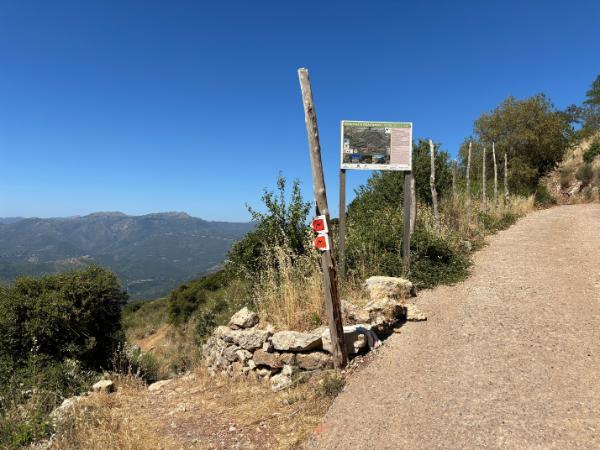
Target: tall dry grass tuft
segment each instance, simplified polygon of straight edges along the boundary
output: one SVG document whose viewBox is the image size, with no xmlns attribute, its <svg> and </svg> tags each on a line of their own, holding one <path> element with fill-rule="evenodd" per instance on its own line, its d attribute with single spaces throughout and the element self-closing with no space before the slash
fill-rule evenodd
<svg viewBox="0 0 600 450">
<path fill-rule="evenodd" d="M 295 255 L 288 246 L 275 246 L 270 248 L 265 252 L 262 263 L 262 270 L 256 275 L 256 279 L 252 280 L 253 290 L 253 302 L 262 320 L 282 329 L 306 330 L 321 324 L 324 320 L 323 291 L 321 271 L 318 252 L 313 251 L 305 255 Z"/>
</svg>

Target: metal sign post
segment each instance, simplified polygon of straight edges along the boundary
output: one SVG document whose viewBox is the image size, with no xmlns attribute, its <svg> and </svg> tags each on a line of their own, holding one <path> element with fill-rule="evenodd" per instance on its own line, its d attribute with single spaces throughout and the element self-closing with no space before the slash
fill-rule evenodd
<svg viewBox="0 0 600 450">
<path fill-rule="evenodd" d="M 328 317 L 334 367 L 339 369 L 346 366 L 348 359 L 344 338 L 342 319 L 335 262 L 333 255 L 333 243 L 329 235 L 330 225 L 330 216 L 328 208 L 321 156 L 321 151 L 317 123 L 311 87 L 307 68 L 299 68 L 298 73 L 301 87 L 310 152 L 310 156 L 313 180 L 313 186 L 317 216 L 324 216 L 325 226 L 315 225 L 321 231 L 315 243 L 321 249 L 321 261 L 324 283 L 325 303 Z"/>
</svg>

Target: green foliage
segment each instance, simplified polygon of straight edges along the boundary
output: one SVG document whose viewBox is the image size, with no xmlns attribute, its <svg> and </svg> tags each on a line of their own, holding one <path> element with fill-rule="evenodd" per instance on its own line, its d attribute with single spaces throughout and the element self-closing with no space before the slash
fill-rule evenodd
<svg viewBox="0 0 600 450">
<path fill-rule="evenodd" d="M 545 184 L 540 184 L 537 188 L 535 194 L 534 199 L 536 206 L 541 207 L 547 207 L 556 204 L 556 200 L 550 193 L 547 188 Z"/>
<path fill-rule="evenodd" d="M 38 278 L 20 278 L 11 286 L 0 288 L 0 359 L 12 359 L 15 367 L 19 367 L 30 355 L 40 355 L 55 361 L 62 361 L 68 358 L 79 360 L 86 367 L 95 369 L 106 366 L 113 351 L 122 338 L 120 320 L 122 307 L 127 299 L 127 295 L 121 288 L 115 275 L 108 271 L 99 267 L 91 267 L 83 270 Z"/>
<path fill-rule="evenodd" d="M 584 132 L 584 135 L 591 135 L 600 131 L 600 75 L 598 75 L 592 84 L 590 88 L 586 93 L 586 99 L 581 110 L 583 121 L 582 131 Z"/>
<path fill-rule="evenodd" d="M 13 285 L 0 287 L 0 447 L 18 447 L 51 432 L 51 423 L 47 415 L 63 398 L 80 392 L 89 382 L 93 373 L 89 369 L 109 368 L 112 353 L 122 340 L 121 323 L 121 309 L 127 299 L 127 295 L 121 288 L 115 275 L 99 267 L 91 267 L 83 270 L 38 278 L 18 278 Z"/>
<path fill-rule="evenodd" d="M 491 171 L 492 165 L 491 143 L 495 141 L 498 163 L 503 161 L 504 152 L 507 152 L 509 168 L 509 182 L 512 192 L 524 194 L 534 192 L 540 178 L 554 168 L 563 156 L 573 132 L 569 118 L 563 113 L 556 110 L 548 99 L 543 94 L 539 94 L 520 101 L 510 96 L 491 112 L 482 114 L 475 122 L 475 133 L 472 160 L 472 169 L 475 177 L 481 177 L 482 157 L 482 147 L 487 146 L 486 165 Z M 467 165 L 467 141 L 460 148 L 460 157 L 463 168 Z"/>
<path fill-rule="evenodd" d="M 395 184 L 386 182 L 392 177 L 386 174 L 374 173 L 365 188 L 360 189 L 349 207 L 346 246 L 347 267 L 349 274 L 361 279 L 374 275 L 402 276 L 406 274 L 403 266 L 401 253 L 403 236 L 403 216 L 399 193 Z M 466 277 L 469 265 L 468 256 L 461 252 L 455 240 L 440 236 L 425 227 L 417 227 L 411 238 L 411 266 L 409 275 L 412 281 L 423 287 L 430 287 L 442 283 L 451 283 Z"/>
<path fill-rule="evenodd" d="M 310 250 L 306 238 L 308 230 L 307 225 L 307 220 L 310 209 L 310 203 L 304 201 L 301 194 L 299 181 L 294 179 L 289 203 L 286 192 L 286 179 L 280 174 L 277 179 L 276 186 L 276 192 L 265 190 L 262 197 L 266 212 L 260 212 L 248 206 L 253 222 L 257 223 L 256 228 L 233 246 L 228 256 L 228 269 L 239 275 L 254 275 L 260 272 L 263 265 L 264 257 L 270 253 L 269 249 L 279 246 L 285 246 L 291 248 L 294 255 L 306 255 Z"/>
<path fill-rule="evenodd" d="M 583 158 L 584 162 L 589 164 L 592 163 L 595 158 L 600 155 L 600 141 L 594 141 L 590 146 L 588 150 L 583 154 Z"/>
<path fill-rule="evenodd" d="M 575 175 L 578 180 L 582 182 L 583 186 L 587 186 L 592 181 L 594 174 L 592 165 L 589 163 L 585 163 L 579 167 Z"/>
</svg>

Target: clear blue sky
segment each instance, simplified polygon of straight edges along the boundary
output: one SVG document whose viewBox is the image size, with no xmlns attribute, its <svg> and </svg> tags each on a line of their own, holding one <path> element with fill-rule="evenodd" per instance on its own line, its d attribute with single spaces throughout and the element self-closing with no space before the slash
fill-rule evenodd
<svg viewBox="0 0 600 450">
<path fill-rule="evenodd" d="M 248 220 L 244 202 L 257 206 L 263 188 L 273 186 L 277 172 L 301 179 L 306 197 L 312 198 L 307 142 L 296 69 L 304 65 L 310 69 L 321 135 L 330 204 L 337 214 L 337 174 L 340 119 L 413 121 L 415 137 L 432 137 L 453 154 L 464 137 L 471 133 L 474 118 L 492 108 L 508 95 L 523 97 L 544 91 L 558 107 L 581 102 L 588 87 L 600 71 L 600 3 L 596 1 L 414 1 L 410 2 L 254 1 L 47 1 L 0 0 L 0 216 L 67 216 L 107 210 L 138 214 L 159 211 L 182 211 L 211 220 Z M 366 180 L 367 172 L 349 173 L 350 190 Z"/>
</svg>

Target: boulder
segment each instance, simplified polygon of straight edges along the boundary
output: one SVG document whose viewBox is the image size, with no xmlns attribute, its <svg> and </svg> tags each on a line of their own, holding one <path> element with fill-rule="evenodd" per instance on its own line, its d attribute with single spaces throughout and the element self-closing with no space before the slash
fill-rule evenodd
<svg viewBox="0 0 600 450">
<path fill-rule="evenodd" d="M 331 355 L 323 352 L 314 352 L 303 354 L 301 353 L 296 355 L 296 363 L 299 368 L 306 370 L 318 370 L 330 368 L 333 366 L 332 359 Z"/>
<path fill-rule="evenodd" d="M 295 354 L 289 353 L 284 353 L 274 352 L 270 353 L 260 349 L 255 351 L 252 359 L 257 366 L 266 366 L 275 369 L 282 369 L 286 365 L 293 365 L 295 362 Z"/>
<path fill-rule="evenodd" d="M 342 300 L 341 303 L 342 312 L 342 316 L 344 323 L 351 324 L 355 324 L 368 322 L 369 318 L 368 312 L 362 308 L 360 308 L 353 304 L 347 301 Z"/>
<path fill-rule="evenodd" d="M 167 385 L 172 382 L 172 379 L 168 379 L 164 380 L 161 380 L 151 384 L 148 386 L 148 390 L 151 391 L 155 391 L 159 390 L 163 387 Z"/>
<path fill-rule="evenodd" d="M 407 279 L 394 277 L 380 276 L 374 276 L 367 279 L 364 286 L 371 300 L 377 300 L 385 298 L 396 299 L 409 298 L 412 294 L 414 287 L 412 283 Z"/>
<path fill-rule="evenodd" d="M 249 328 L 255 326 L 259 322 L 259 318 L 258 314 L 249 310 L 246 306 L 232 316 L 229 322 L 229 327 L 233 329 L 244 329 Z"/>
<path fill-rule="evenodd" d="M 274 334 L 271 339 L 273 345 L 275 350 L 284 351 L 294 351 L 298 352 L 303 351 L 307 351 L 320 348 L 322 344 L 320 332 L 308 332 L 308 333 L 293 331 L 281 331 Z"/>
<path fill-rule="evenodd" d="M 407 304 L 406 307 L 406 320 L 409 321 L 425 321 L 428 319 L 427 318 L 426 314 L 419 310 L 416 305 L 412 304 Z"/>
<path fill-rule="evenodd" d="M 240 349 L 235 352 L 238 361 L 242 362 L 240 363 L 245 363 L 252 358 L 253 354 L 252 353 L 248 351 L 243 349 Z"/>
<path fill-rule="evenodd" d="M 358 325 L 346 326 L 344 328 L 344 339 L 346 346 L 346 350 L 349 355 L 353 355 L 359 353 L 363 348 L 367 347 L 368 341 L 368 336 L 371 332 L 372 343 L 370 341 L 371 347 L 378 347 L 379 342 L 370 330 L 371 326 L 359 324 Z M 327 328 L 322 331 L 322 346 L 325 351 L 332 353 L 333 350 L 329 329 Z"/>
<path fill-rule="evenodd" d="M 263 351 L 268 352 L 272 352 L 274 349 L 272 342 L 269 340 L 268 340 L 263 344 L 262 349 Z"/>
<path fill-rule="evenodd" d="M 252 351 L 262 347 L 262 346 L 269 336 L 270 332 L 266 330 L 262 330 L 254 328 L 238 330 L 233 330 L 225 326 L 218 326 L 214 333 L 214 337 L 222 340 L 225 342 L 234 344 L 245 350 Z"/>
<path fill-rule="evenodd" d="M 406 306 L 397 302 L 396 300 L 389 298 L 383 298 L 371 301 L 365 306 L 365 310 L 369 312 L 369 322 L 373 331 L 378 334 L 384 334 L 389 332 L 399 320 L 406 317 Z"/>
<path fill-rule="evenodd" d="M 100 380 L 92 386 L 92 391 L 97 392 L 111 393 L 111 392 L 115 391 L 116 388 L 112 380 Z"/>
</svg>

